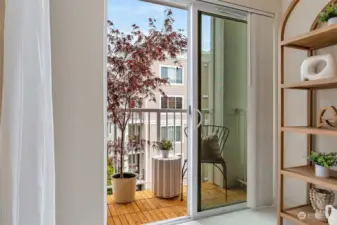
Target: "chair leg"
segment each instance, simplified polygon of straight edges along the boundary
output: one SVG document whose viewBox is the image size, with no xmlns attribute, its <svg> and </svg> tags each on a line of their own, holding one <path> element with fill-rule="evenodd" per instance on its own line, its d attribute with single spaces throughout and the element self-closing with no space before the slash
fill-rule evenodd
<svg viewBox="0 0 337 225">
<path fill-rule="evenodd" d="M 225 188 L 225 199 L 227 203 L 227 197 L 228 193 L 227 188 L 227 175 L 226 162 L 224 161 L 222 162 L 221 163 L 221 164 L 223 168 L 222 170 L 217 164 L 213 163 L 213 165 L 217 167 L 220 171 L 222 174 L 224 179 L 223 180 L 223 184 L 222 188 Z"/>
<path fill-rule="evenodd" d="M 224 163 L 226 162 L 222 163 L 223 169 L 223 177 L 224 177 L 223 181 L 223 185 L 225 189 L 225 199 L 227 203 L 227 197 L 228 193 L 227 186 L 227 174 L 226 163 Z"/>
<path fill-rule="evenodd" d="M 185 170 L 186 162 L 188 161 L 185 161 L 182 169 L 181 178 L 181 189 L 180 198 L 181 196 L 180 200 L 183 201 L 183 182 L 184 176 L 187 170 L 187 167 Z"/>
</svg>

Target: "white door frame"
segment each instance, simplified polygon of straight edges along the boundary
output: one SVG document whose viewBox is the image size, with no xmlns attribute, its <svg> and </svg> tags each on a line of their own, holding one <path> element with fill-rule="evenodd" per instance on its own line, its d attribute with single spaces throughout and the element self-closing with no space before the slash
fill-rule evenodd
<svg viewBox="0 0 337 225">
<path fill-rule="evenodd" d="M 198 148 L 198 129 L 195 128 L 199 122 L 195 120 L 198 118 L 196 112 L 199 107 L 198 104 L 198 87 L 199 61 L 198 57 L 199 51 L 199 36 L 198 32 L 199 28 L 199 12 L 204 12 L 223 17 L 224 16 L 230 18 L 242 20 L 247 20 L 248 12 L 240 11 L 235 9 L 213 4 L 196 1 L 189 6 L 189 45 L 188 64 L 189 68 L 188 77 L 189 82 L 188 83 L 188 138 L 188 183 L 188 212 L 192 219 L 220 214 L 221 214 L 246 208 L 246 203 L 242 203 L 234 205 L 198 212 L 198 157 L 196 153 Z"/>
</svg>

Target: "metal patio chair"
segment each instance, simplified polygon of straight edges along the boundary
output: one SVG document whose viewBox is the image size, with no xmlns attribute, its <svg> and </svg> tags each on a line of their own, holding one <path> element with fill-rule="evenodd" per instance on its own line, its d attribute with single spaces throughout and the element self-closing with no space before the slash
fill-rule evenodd
<svg viewBox="0 0 337 225">
<path fill-rule="evenodd" d="M 223 150 L 228 138 L 229 134 L 230 133 L 228 128 L 227 127 L 212 125 L 201 125 L 201 136 L 204 137 L 209 135 L 213 133 L 216 133 L 218 137 L 219 141 L 219 149 L 220 151 L 217 157 L 212 157 L 202 158 L 207 154 L 200 154 L 201 156 L 200 162 L 205 163 L 212 164 L 219 169 L 223 176 L 223 188 L 225 188 L 225 198 L 227 202 L 227 174 L 226 163 L 222 156 Z M 184 162 L 182 170 L 181 185 L 181 201 L 183 201 L 183 181 L 185 174 L 187 171 L 187 159 L 185 159 Z M 187 126 L 184 130 L 185 135 L 187 138 Z M 207 151 L 207 149 L 202 148 L 201 151 Z M 222 170 L 220 167 L 216 164 L 220 164 L 222 166 Z"/>
</svg>

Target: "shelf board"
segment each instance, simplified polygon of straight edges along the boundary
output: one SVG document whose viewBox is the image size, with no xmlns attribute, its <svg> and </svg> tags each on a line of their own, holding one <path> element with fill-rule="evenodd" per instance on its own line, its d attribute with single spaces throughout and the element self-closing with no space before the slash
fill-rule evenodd
<svg viewBox="0 0 337 225">
<path fill-rule="evenodd" d="M 320 135 L 324 135 L 337 136 L 337 129 L 318 128 L 315 127 L 299 126 L 284 126 L 286 127 L 281 127 L 281 131 L 292 132 L 309 134 Z"/>
<path fill-rule="evenodd" d="M 317 49 L 337 44 L 337 24 L 335 25 L 331 25 L 321 28 L 315 30 L 305 34 L 286 40 L 282 41 L 281 44 L 283 46 L 298 48 L 301 48 L 310 50 Z"/>
<path fill-rule="evenodd" d="M 286 89 L 328 89 L 337 88 L 337 78 L 326 78 L 328 79 L 323 79 L 317 80 L 307 81 L 289 84 L 283 84 L 282 83 L 281 88 Z"/>
<path fill-rule="evenodd" d="M 283 210 L 283 212 L 281 212 L 281 217 L 282 217 L 296 224 L 301 225 L 327 225 L 327 223 L 322 222 L 315 219 L 314 216 L 314 212 L 311 206 L 307 205 L 303 206 L 301 206 L 289 209 Z M 298 215 L 300 212 L 305 213 L 306 217 L 305 219 L 299 219 Z"/>
<path fill-rule="evenodd" d="M 294 178 L 299 179 L 312 184 L 319 185 L 323 187 L 335 190 L 337 190 L 337 171 L 334 171 L 330 170 L 330 178 L 324 178 L 316 177 L 314 172 L 314 168 L 309 166 L 300 166 L 302 167 L 297 167 L 289 168 L 281 170 L 281 174 Z"/>
</svg>

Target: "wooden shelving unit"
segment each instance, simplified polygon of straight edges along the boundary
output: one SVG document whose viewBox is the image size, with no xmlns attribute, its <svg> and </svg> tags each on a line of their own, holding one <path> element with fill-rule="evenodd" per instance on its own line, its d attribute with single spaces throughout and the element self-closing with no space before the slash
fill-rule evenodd
<svg viewBox="0 0 337 225">
<path fill-rule="evenodd" d="M 304 166 L 289 168 L 281 170 L 280 173 L 285 176 L 288 176 L 293 178 L 302 180 L 306 182 L 330 189 L 337 190 L 337 172 L 334 172 L 330 178 L 320 178 L 315 176 L 313 167 L 306 165 L 308 166 Z"/>
<path fill-rule="evenodd" d="M 336 41 L 337 33 L 337 24 L 333 25 L 319 29 L 315 30 L 303 35 L 287 40 L 281 42 L 282 47 L 283 46 L 297 48 L 309 50 L 313 50 L 337 44 L 337 39 Z"/>
<path fill-rule="evenodd" d="M 280 130 L 284 132 L 291 132 L 308 134 L 315 135 L 322 135 L 337 136 L 337 130 L 333 129 L 328 129 L 312 127 L 304 126 L 284 126 L 286 127 L 281 127 Z"/>
<path fill-rule="evenodd" d="M 320 178 L 315 176 L 314 169 L 309 162 L 305 165 L 298 167 L 288 168 L 284 168 L 284 133 L 287 132 L 306 134 L 307 138 L 307 155 L 313 148 L 313 140 L 316 135 L 322 135 L 337 136 L 337 129 L 332 129 L 316 128 L 314 122 L 317 118 L 314 118 L 314 111 L 318 109 L 313 109 L 313 100 L 315 97 L 315 90 L 337 88 L 337 78 L 333 78 L 311 81 L 300 82 L 289 84 L 284 84 L 284 66 L 285 48 L 294 48 L 307 51 L 309 57 L 313 55 L 313 50 L 337 44 L 337 25 L 332 25 L 317 29 L 318 23 L 318 15 L 310 28 L 310 32 L 284 41 L 284 33 L 287 22 L 292 12 L 300 0 L 293 0 L 285 14 L 281 26 L 279 50 L 279 65 L 278 88 L 278 225 L 282 225 L 284 219 L 288 220 L 299 225 L 327 225 L 313 218 L 313 211 L 308 202 L 304 205 L 289 209 L 285 209 L 283 201 L 284 189 L 284 177 L 289 177 L 306 182 L 308 190 L 313 184 L 328 189 L 337 190 L 337 172 L 332 173 L 331 178 Z M 284 93 L 288 90 L 303 90 L 307 92 L 307 126 L 286 126 L 284 123 Z M 326 6 L 337 2 L 337 0 L 330 0 Z M 304 218 L 299 216 L 299 212 L 307 216 Z"/>
<path fill-rule="evenodd" d="M 291 89 L 308 90 L 312 89 L 313 90 L 326 89 L 337 88 L 337 78 L 328 78 L 326 79 L 325 79 L 310 81 L 301 82 L 289 84 L 282 84 L 281 87 L 283 89 Z"/>
<path fill-rule="evenodd" d="M 285 210 L 281 213 L 282 218 L 284 218 L 296 224 L 303 225 L 327 225 L 327 223 L 324 223 L 317 220 L 313 218 L 309 217 L 304 218 L 300 219 L 298 217 L 299 213 L 305 213 L 305 215 L 313 215 L 314 212 L 313 211 L 311 206 L 305 205 L 304 206 L 300 206 L 298 207 Z"/>
</svg>

